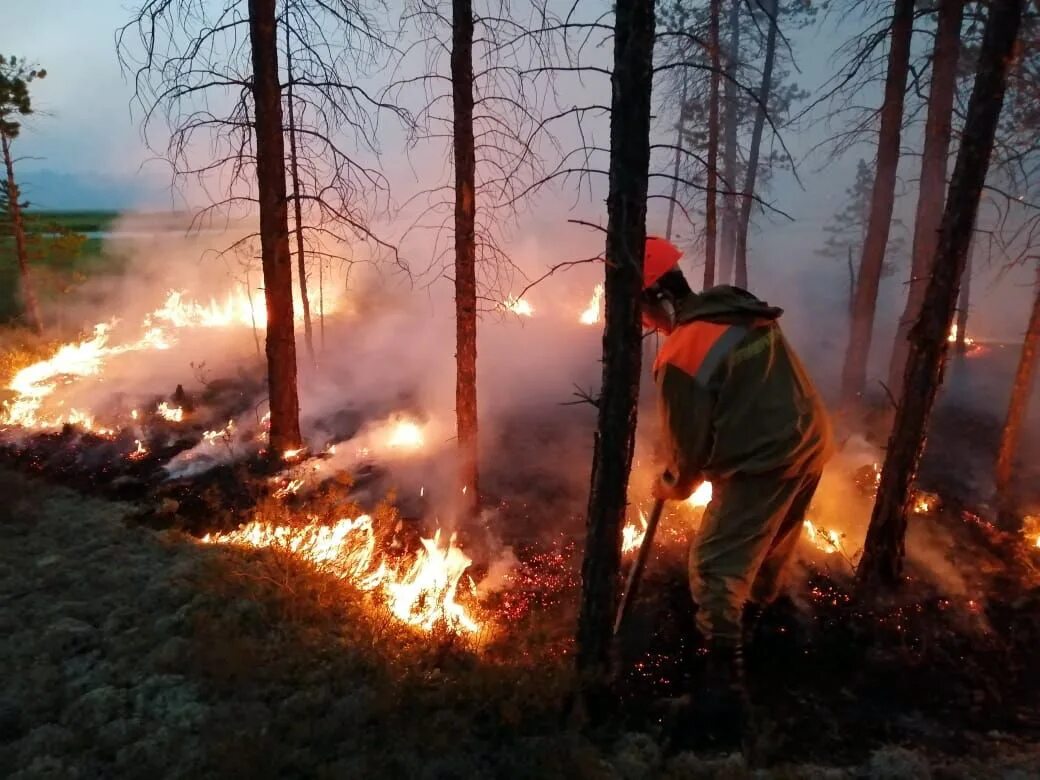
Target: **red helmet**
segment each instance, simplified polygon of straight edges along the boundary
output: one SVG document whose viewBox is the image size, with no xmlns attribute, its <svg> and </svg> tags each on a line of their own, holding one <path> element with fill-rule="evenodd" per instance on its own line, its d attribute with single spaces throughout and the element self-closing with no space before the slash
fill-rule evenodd
<svg viewBox="0 0 1040 780">
<path fill-rule="evenodd" d="M 654 236 L 647 236 L 644 259 L 643 290 L 647 289 L 657 282 L 660 277 L 677 266 L 679 260 L 683 253 L 668 240 Z"/>
</svg>

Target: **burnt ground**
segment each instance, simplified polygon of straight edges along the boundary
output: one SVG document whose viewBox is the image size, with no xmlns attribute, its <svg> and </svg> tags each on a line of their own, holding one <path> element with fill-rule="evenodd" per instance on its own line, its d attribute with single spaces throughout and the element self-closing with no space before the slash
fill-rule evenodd
<svg viewBox="0 0 1040 780">
<path fill-rule="evenodd" d="M 684 569 L 684 541 L 664 538 L 621 648 L 623 701 L 610 726 L 587 739 L 565 731 L 560 713 L 570 661 L 584 485 L 551 464 L 587 461 L 589 414 L 559 407 L 526 410 L 498 432 L 511 457 L 489 469 L 485 488 L 497 507 L 485 523 L 461 532 L 479 581 L 505 544 L 521 563 L 485 607 L 505 628 L 477 653 L 451 636 L 420 637 L 397 627 L 350 587 L 280 555 L 201 546 L 188 534 L 235 526 L 263 499 L 271 467 L 258 458 L 214 469 L 202 478 L 164 482 L 158 469 L 163 452 L 128 462 L 124 445 L 67 431 L 5 449 L 0 487 L 10 499 L 0 509 L 0 664 L 6 679 L 0 697 L 0 777 L 749 777 L 741 759 L 665 753 L 654 702 L 688 689 L 701 664 Z M 951 596 L 914 571 L 898 599 L 886 604 L 856 602 L 846 569 L 830 560 L 809 565 L 791 595 L 768 612 L 749 654 L 758 759 L 765 777 L 1028 777 L 1040 774 L 1040 576 L 1040 554 L 990 522 L 985 476 L 995 445 L 999 414 L 976 408 L 951 391 L 935 416 L 920 485 L 943 494 L 943 508 L 914 522 L 946 539 L 945 561 L 962 576 L 963 587 Z M 288 513 L 316 505 L 335 512 L 366 496 L 380 495 L 392 479 L 371 463 L 346 480 L 329 480 L 309 498 L 283 502 Z M 1031 511 L 1037 487 L 1027 438 L 1020 491 L 1023 511 Z M 402 495 L 402 519 L 422 525 L 422 503 Z"/>
</svg>

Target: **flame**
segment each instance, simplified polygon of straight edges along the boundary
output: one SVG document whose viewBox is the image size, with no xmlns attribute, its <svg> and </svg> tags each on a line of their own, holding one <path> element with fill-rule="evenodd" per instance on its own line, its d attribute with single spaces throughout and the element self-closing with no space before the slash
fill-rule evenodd
<svg viewBox="0 0 1040 780">
<path fill-rule="evenodd" d="M 371 517 L 364 515 L 354 519 L 342 519 L 330 527 L 314 522 L 304 526 L 273 525 L 257 520 L 229 533 L 209 534 L 202 539 L 203 543 L 262 548 L 281 548 L 339 578 L 348 580 L 361 590 L 381 594 L 390 613 L 399 621 L 428 633 L 440 624 L 455 632 L 476 633 L 483 627 L 456 600 L 458 584 L 472 560 L 455 545 L 454 533 L 444 549 L 440 544 L 440 531 L 431 539 L 421 539 L 422 548 L 406 571 L 399 573 L 376 549 L 376 540 Z"/>
<path fill-rule="evenodd" d="M 921 492 L 917 492 L 914 498 L 914 502 L 912 510 L 914 514 L 927 514 L 935 510 L 938 504 L 938 497 L 933 494 Z"/>
<path fill-rule="evenodd" d="M 520 298 L 514 298 L 510 297 L 504 304 L 506 309 L 520 316 L 531 317 L 534 313 L 533 307 L 526 299 Z"/>
<path fill-rule="evenodd" d="M 172 406 L 165 401 L 158 404 L 156 411 L 161 417 L 170 422 L 182 422 L 184 418 L 184 411 L 181 407 Z"/>
<path fill-rule="evenodd" d="M 304 446 L 299 448 L 290 449 L 283 451 L 282 456 L 283 460 L 293 460 L 299 457 L 305 450 Z"/>
<path fill-rule="evenodd" d="M 812 543 L 820 550 L 826 554 L 830 554 L 843 551 L 842 536 L 837 532 L 833 530 L 817 529 L 814 523 L 807 519 L 803 525 L 807 536 Z"/>
<path fill-rule="evenodd" d="M 696 488 L 689 498 L 686 499 L 685 504 L 690 507 L 695 508 L 706 507 L 710 502 L 712 498 L 712 485 L 709 481 L 704 481 Z"/>
<path fill-rule="evenodd" d="M 235 425 L 233 420 L 229 420 L 227 424 L 223 429 L 217 430 L 208 430 L 203 433 L 203 440 L 212 445 L 216 444 L 218 439 L 229 439 L 234 429 Z"/>
<path fill-rule="evenodd" d="M 958 326 L 956 322 L 952 323 L 946 340 L 950 343 L 955 343 L 958 339 Z M 964 341 L 965 345 L 970 346 L 974 345 L 974 339 L 973 339 L 965 335 Z"/>
<path fill-rule="evenodd" d="M 1030 515 L 1023 518 L 1023 532 L 1026 538 L 1035 548 L 1040 549 L 1040 515 Z"/>
<path fill-rule="evenodd" d="M 420 449 L 424 446 L 425 440 L 423 429 L 417 422 L 406 418 L 399 418 L 391 426 L 386 443 L 388 447 L 397 449 L 414 450 Z"/>
<path fill-rule="evenodd" d="M 139 460 L 145 457 L 148 453 L 148 451 L 140 440 L 135 440 L 136 449 L 128 456 L 131 460 Z"/>
<path fill-rule="evenodd" d="M 626 554 L 637 549 L 641 546 L 647 530 L 647 519 L 644 512 L 640 509 L 639 516 L 640 525 L 630 522 L 625 525 L 622 530 L 622 554 Z"/>
<path fill-rule="evenodd" d="M 5 402 L 0 410 L 0 425 L 39 430 L 54 429 L 69 424 L 103 435 L 112 435 L 112 429 L 98 426 L 90 414 L 76 409 L 60 413 L 44 413 L 44 407 L 48 399 L 58 388 L 101 375 L 105 364 L 111 357 L 126 353 L 169 349 L 176 343 L 178 331 L 191 328 L 212 328 L 236 326 L 262 326 L 267 322 L 263 294 L 258 292 L 250 296 L 240 291 L 228 294 L 221 303 L 212 298 L 207 305 L 187 299 L 184 291 L 169 291 L 162 304 L 144 317 L 140 324 L 140 337 L 120 344 L 110 343 L 117 320 L 95 325 L 91 338 L 62 345 L 52 356 L 23 368 L 10 381 L 6 388 L 14 393 L 13 400 Z M 175 423 L 182 419 L 167 417 L 160 408 L 159 413 Z M 295 309 L 302 317 L 301 306 Z M 130 416 L 137 419 L 135 409 Z"/>
<path fill-rule="evenodd" d="M 604 284 L 597 284 L 595 288 L 591 299 L 586 309 L 581 312 L 579 319 L 580 323 L 587 325 L 594 325 L 601 321 L 604 295 Z"/>
<path fill-rule="evenodd" d="M 297 493 L 304 484 L 304 479 L 292 479 L 284 486 L 273 492 L 273 497 L 277 499 L 282 499 Z"/>
</svg>

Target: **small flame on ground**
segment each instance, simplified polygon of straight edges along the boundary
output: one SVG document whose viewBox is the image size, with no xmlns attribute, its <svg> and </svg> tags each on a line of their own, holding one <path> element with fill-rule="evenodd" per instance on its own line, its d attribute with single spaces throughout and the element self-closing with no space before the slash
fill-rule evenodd
<svg viewBox="0 0 1040 780">
<path fill-rule="evenodd" d="M 932 494 L 921 492 L 917 492 L 914 499 L 913 510 L 914 514 L 927 514 L 935 510 L 938 504 L 938 497 Z"/>
<path fill-rule="evenodd" d="M 135 440 L 135 444 L 136 446 L 134 452 L 130 453 L 129 458 L 132 460 L 139 460 L 145 457 L 148 453 L 148 451 L 140 440 Z"/>
<path fill-rule="evenodd" d="M 282 456 L 283 460 L 293 460 L 299 457 L 305 450 L 304 446 L 299 448 L 290 449 L 283 451 Z"/>
<path fill-rule="evenodd" d="M 156 411 L 161 417 L 170 422 L 182 422 L 184 418 L 184 412 L 183 408 L 172 406 L 166 401 L 159 403 Z"/>
<path fill-rule="evenodd" d="M 254 521 L 233 532 L 207 535 L 200 541 L 209 544 L 221 544 L 260 548 L 274 547 L 284 549 L 341 579 L 346 579 L 362 591 L 379 592 L 392 615 L 403 623 L 427 632 L 441 624 L 456 632 L 477 633 L 482 627 L 456 600 L 458 584 L 472 560 L 455 545 L 455 535 L 450 538 L 447 547 L 440 546 L 440 531 L 431 539 L 421 539 L 422 548 L 404 573 L 395 570 L 376 549 L 376 540 L 371 517 L 363 515 L 355 519 L 342 519 L 330 527 L 313 523 L 303 527 L 280 526 Z"/>
<path fill-rule="evenodd" d="M 950 343 L 956 343 L 958 339 L 958 325 L 955 321 L 951 325 L 947 340 Z M 964 341 L 965 345 L 970 346 L 974 345 L 974 339 L 973 339 L 965 335 Z"/>
<path fill-rule="evenodd" d="M 204 441 L 212 445 L 215 445 L 218 439 L 228 439 L 231 435 L 235 426 L 233 420 L 229 420 L 227 424 L 223 429 L 217 430 L 209 430 L 204 432 L 202 437 Z"/>
<path fill-rule="evenodd" d="M 274 498 L 281 499 L 297 494 L 304 484 L 304 479 L 292 479 L 285 485 L 277 490 L 272 494 Z"/>
<path fill-rule="evenodd" d="M 506 309 L 520 316 L 531 317 L 534 313 L 534 308 L 526 299 L 509 297 L 504 304 Z"/>
<path fill-rule="evenodd" d="M 622 530 L 622 553 L 626 554 L 637 549 L 641 546 L 647 530 L 647 519 L 644 512 L 640 509 L 639 514 L 639 526 L 632 522 L 626 523 Z"/>
<path fill-rule="evenodd" d="M 603 284 L 597 284 L 595 288 L 591 299 L 587 307 L 580 315 L 579 320 L 581 324 L 590 325 L 597 324 L 601 319 L 605 289 Z"/>
<path fill-rule="evenodd" d="M 809 520 L 805 520 L 803 526 L 807 536 L 812 543 L 820 550 L 826 554 L 831 554 L 843 551 L 842 535 L 833 530 L 817 529 L 814 523 Z"/>
</svg>

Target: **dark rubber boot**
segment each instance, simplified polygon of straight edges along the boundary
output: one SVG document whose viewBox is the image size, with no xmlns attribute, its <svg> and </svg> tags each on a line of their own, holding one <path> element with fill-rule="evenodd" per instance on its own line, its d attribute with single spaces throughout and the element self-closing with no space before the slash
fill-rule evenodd
<svg viewBox="0 0 1040 780">
<path fill-rule="evenodd" d="M 765 608 L 764 605 L 755 602 L 749 601 L 745 603 L 742 613 L 742 634 L 744 647 L 748 647 L 754 640 Z"/>
<path fill-rule="evenodd" d="M 695 748 L 713 750 L 728 753 L 743 750 L 749 707 L 744 675 L 742 646 L 729 643 L 712 642 L 709 647 L 705 677 L 699 690 L 695 690 L 691 698 L 690 734 Z"/>
</svg>

